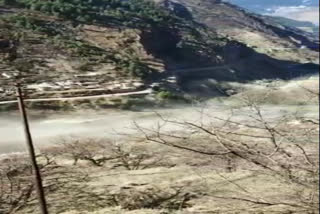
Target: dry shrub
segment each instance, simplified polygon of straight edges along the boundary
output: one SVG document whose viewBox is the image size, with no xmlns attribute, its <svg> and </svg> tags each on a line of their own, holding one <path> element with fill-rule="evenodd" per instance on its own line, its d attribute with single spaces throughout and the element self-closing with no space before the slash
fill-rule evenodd
<svg viewBox="0 0 320 214">
<path fill-rule="evenodd" d="M 62 166 L 57 164 L 53 157 L 46 154 L 37 154 L 37 160 L 42 176 L 45 193 L 50 212 L 57 213 L 73 207 L 97 207 L 101 206 L 101 200 L 99 196 L 92 193 L 86 184 L 89 180 L 88 175 L 80 170 L 76 170 L 67 166 Z M 27 156 L 22 154 L 20 155 L 12 155 L 0 160 L 0 214 L 26 213 L 38 213 L 38 202 L 35 189 L 33 175 L 31 165 Z M 104 201 L 102 205 L 106 205 Z"/>
<path fill-rule="evenodd" d="M 114 200 L 121 208 L 130 210 L 147 209 L 145 208 L 156 209 L 160 209 L 179 210 L 191 206 L 188 203 L 191 199 L 196 197 L 196 195 L 186 192 L 180 187 L 169 187 L 165 188 L 148 185 L 139 187 L 130 186 L 122 187 L 119 192 L 113 194 Z"/>
<path fill-rule="evenodd" d="M 197 154 L 198 158 L 207 157 L 214 159 L 220 158 L 225 160 L 225 167 L 229 172 L 241 169 L 271 176 L 285 184 L 292 185 L 296 193 L 289 195 L 290 199 L 275 200 L 271 198 L 265 198 L 261 199 L 260 196 L 251 195 L 250 203 L 260 205 L 264 204 L 270 206 L 279 205 L 302 209 L 307 213 L 314 213 L 319 207 L 319 188 L 318 184 L 319 180 L 318 173 L 319 173 L 318 140 L 315 136 L 318 136 L 319 130 L 319 120 L 317 119 L 303 117 L 291 114 L 275 118 L 274 116 L 270 118 L 264 114 L 263 110 L 255 103 L 245 99 L 245 103 L 246 108 L 241 113 L 247 118 L 238 121 L 233 114 L 226 118 L 222 118 L 208 113 L 203 109 L 200 113 L 202 114 L 200 118 L 206 118 L 207 120 L 196 121 L 190 120 L 182 121 L 165 118 L 158 114 L 159 118 L 162 122 L 157 128 L 152 129 L 135 124 L 136 128 L 146 141 L 173 148 L 191 154 Z M 183 132 L 171 132 L 166 129 L 165 125 L 172 126 L 176 126 L 178 130 L 183 130 Z M 230 196 L 224 199 L 243 201 L 249 201 L 245 198 L 235 198 Z M 199 141 L 199 136 L 202 136 L 203 141 Z M 247 187 L 241 187 L 243 190 Z"/>
<path fill-rule="evenodd" d="M 48 154 L 55 154 L 69 158 L 73 159 L 73 165 L 77 165 L 78 161 L 81 160 L 87 161 L 95 166 L 101 167 L 108 163 L 110 164 L 112 168 L 122 167 L 128 170 L 139 170 L 153 167 L 162 166 L 170 166 L 167 160 L 164 160 L 163 155 L 158 154 L 152 151 L 148 150 L 146 146 L 140 146 L 134 143 L 121 143 L 117 144 L 110 141 L 106 139 L 92 138 L 83 138 L 71 137 L 69 138 L 61 138 L 57 140 L 58 146 L 50 148 L 48 151 Z"/>
</svg>

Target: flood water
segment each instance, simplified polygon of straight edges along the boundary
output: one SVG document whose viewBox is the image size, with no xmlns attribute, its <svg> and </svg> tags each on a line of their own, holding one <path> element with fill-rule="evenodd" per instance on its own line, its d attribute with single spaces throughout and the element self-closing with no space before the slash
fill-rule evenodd
<svg viewBox="0 0 320 214">
<path fill-rule="evenodd" d="M 138 131 L 132 128 L 134 121 L 143 126 L 149 128 L 156 125 L 161 120 L 155 112 L 171 119 L 199 121 L 202 118 L 200 113 L 203 109 L 202 107 L 188 106 L 180 107 L 161 109 L 151 109 L 140 111 L 101 110 L 97 111 L 81 111 L 69 113 L 64 113 L 50 112 L 52 113 L 29 112 L 29 116 L 30 126 L 34 142 L 36 148 L 52 145 L 56 142 L 58 137 L 68 136 L 93 137 L 108 137 L 119 141 L 123 135 L 118 133 L 134 133 Z M 22 152 L 26 151 L 24 135 L 23 129 L 20 117 L 18 112 L 5 113 L 3 111 L 0 115 L 0 154 L 16 152 Z M 269 117 L 277 117 L 288 112 L 292 112 L 299 111 L 299 114 L 308 115 L 311 117 L 318 117 L 318 106 L 264 106 L 262 112 Z M 221 117 L 228 117 L 230 114 L 230 107 L 220 103 L 212 103 L 205 108 L 206 114 L 209 114 Z M 232 113 L 239 119 L 244 118 L 246 113 L 251 111 L 247 109 L 238 109 Z M 208 117 L 203 118 L 208 119 Z"/>
</svg>

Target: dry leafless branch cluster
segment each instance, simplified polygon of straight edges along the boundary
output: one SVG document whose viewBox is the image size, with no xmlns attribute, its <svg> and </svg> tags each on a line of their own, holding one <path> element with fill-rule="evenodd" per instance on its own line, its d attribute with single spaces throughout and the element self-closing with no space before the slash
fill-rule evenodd
<svg viewBox="0 0 320 214">
<path fill-rule="evenodd" d="M 135 127 L 144 137 L 147 141 L 198 154 L 205 156 L 225 158 L 227 164 L 224 166 L 230 171 L 238 170 L 236 168 L 245 168 L 277 177 L 286 183 L 295 185 L 297 189 L 295 197 L 289 200 L 279 201 L 266 200 L 258 197 L 228 198 L 250 202 L 256 204 L 272 206 L 275 205 L 282 205 L 299 208 L 309 213 L 316 213 L 318 209 L 318 188 L 318 177 L 319 169 L 318 154 L 315 150 L 318 141 L 318 130 L 319 120 L 301 117 L 290 114 L 276 118 L 270 118 L 265 116 L 261 108 L 253 102 L 247 99 L 245 103 L 248 113 L 245 120 L 234 120 L 232 114 L 229 118 L 224 118 L 201 111 L 201 118 L 206 118 L 206 121 L 202 120 L 195 122 L 174 120 L 166 118 L 159 114 L 160 121 L 156 128 L 148 128 L 135 123 Z M 177 132 L 169 131 L 164 128 L 168 125 L 174 125 L 179 127 L 183 131 Z M 202 138 L 206 139 L 204 144 L 198 139 Z M 236 163 L 242 161 L 240 165 Z M 243 191 L 246 187 L 241 187 Z"/>
<path fill-rule="evenodd" d="M 105 139 L 91 138 L 87 138 L 69 137 L 67 138 L 61 138 L 57 139 L 57 147 L 50 149 L 49 154 L 54 154 L 57 156 L 62 156 L 66 158 L 71 158 L 73 161 L 73 165 L 77 165 L 79 160 L 85 161 L 90 163 L 95 166 L 100 167 L 104 166 L 108 162 L 111 166 L 111 168 L 123 167 L 128 170 L 133 170 L 144 169 L 160 165 L 164 163 L 162 155 L 156 154 L 154 152 L 146 150 L 146 147 L 139 147 L 132 145 L 128 143 L 117 144 Z"/>
<path fill-rule="evenodd" d="M 0 213 L 8 214 L 17 212 L 24 209 L 29 209 L 33 212 L 38 209 L 36 195 L 33 180 L 31 164 L 29 163 L 29 159 L 23 155 L 13 155 L 1 160 L 0 169 Z M 46 194 L 49 198 L 49 203 L 52 207 L 53 203 L 58 203 L 62 206 L 69 202 L 67 200 L 63 203 L 60 197 L 68 199 L 65 194 L 62 193 L 67 190 L 71 194 L 77 194 L 83 187 L 88 180 L 88 176 L 84 173 L 81 173 L 72 169 L 61 166 L 59 166 L 51 156 L 46 154 L 41 154 L 37 157 L 40 169 L 43 176 L 44 186 Z M 55 196 L 59 199 L 55 202 Z"/>
<path fill-rule="evenodd" d="M 129 210 L 134 210 L 150 208 L 151 209 L 158 209 L 179 210 L 191 206 L 187 203 L 192 199 L 198 197 L 194 194 L 191 194 L 185 191 L 183 187 L 171 187 L 163 189 L 156 186 L 144 185 L 136 187 L 128 187 L 122 188 L 115 194 L 113 194 L 113 199 L 116 205 L 121 206 L 121 208 Z"/>
</svg>

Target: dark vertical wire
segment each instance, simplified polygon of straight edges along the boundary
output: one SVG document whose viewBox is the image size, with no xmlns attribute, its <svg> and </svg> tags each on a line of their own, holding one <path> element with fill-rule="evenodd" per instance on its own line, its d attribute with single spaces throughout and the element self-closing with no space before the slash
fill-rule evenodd
<svg viewBox="0 0 320 214">
<path fill-rule="evenodd" d="M 41 175 L 40 170 L 37 164 L 35 152 L 29 127 L 27 115 L 24 104 L 22 91 L 19 84 L 16 85 L 17 91 L 17 97 L 22 120 L 27 144 L 27 146 L 33 170 L 34 178 L 35 185 L 41 211 L 42 214 L 48 214 L 47 206 L 45 196 L 44 190 L 43 188 Z"/>
</svg>

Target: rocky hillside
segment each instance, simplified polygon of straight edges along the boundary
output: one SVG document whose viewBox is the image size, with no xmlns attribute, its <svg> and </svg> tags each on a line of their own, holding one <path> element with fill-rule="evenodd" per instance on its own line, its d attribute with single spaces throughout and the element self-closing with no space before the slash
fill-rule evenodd
<svg viewBox="0 0 320 214">
<path fill-rule="evenodd" d="M 319 50 L 319 46 L 314 35 L 282 25 L 267 17 L 251 13 L 246 10 L 232 4 L 218 0 L 154 0 L 157 2 L 168 7 L 178 15 L 185 16 L 203 24 L 220 34 L 233 40 L 241 42 L 251 47 L 256 51 L 278 59 L 294 61 L 303 63 L 308 62 L 313 62 L 318 63 L 318 53 L 303 48 L 307 47 L 313 50 Z"/>
<path fill-rule="evenodd" d="M 18 70 L 26 76 L 25 82 L 29 83 L 29 87 L 37 91 L 49 89 L 63 90 L 68 89 L 84 89 L 107 90 L 122 89 L 135 90 L 137 86 L 142 87 L 145 81 L 168 69 L 182 66 L 191 67 L 196 65 L 218 63 L 220 59 L 217 52 L 219 48 L 224 46 L 225 42 L 211 32 L 207 34 L 206 29 L 193 22 L 178 17 L 163 8 L 158 7 L 152 3 L 139 0 L 126 2 L 120 1 L 106 1 L 98 0 L 89 2 L 72 0 L 67 1 L 38 1 L 19 0 L 15 1 L 2 1 L 0 26 L 1 50 L 2 54 L 1 67 L 2 76 L 13 77 L 12 71 Z"/>
<path fill-rule="evenodd" d="M 315 72 L 318 66 L 311 63 L 318 63 L 318 52 L 314 51 L 315 43 L 307 37 L 283 28 L 265 23 L 255 15 L 247 13 L 235 6 L 218 1 L 198 0 L 153 2 L 141 0 L 122 1 L 118 0 L 95 0 L 89 1 L 67 0 L 46 1 L 36 0 L 0 0 L 0 69 L 1 75 L 0 100 L 11 100 L 14 96 L 12 84 L 18 75 L 30 91 L 28 95 L 32 98 L 67 97 L 140 91 L 154 84 L 162 84 L 178 91 L 192 78 L 211 78 L 228 81 L 245 81 L 266 78 L 292 78 L 302 74 Z"/>
<path fill-rule="evenodd" d="M 319 26 L 316 25 L 311 22 L 305 21 L 299 21 L 283 17 L 273 16 L 264 16 L 265 18 L 269 20 L 275 24 L 278 24 L 286 26 L 294 29 L 298 29 L 304 31 L 306 31 L 304 32 L 300 32 L 306 34 L 307 31 L 307 34 L 308 32 L 310 36 L 313 36 L 317 39 L 319 39 Z M 311 32 L 311 35 L 310 34 Z"/>
</svg>

